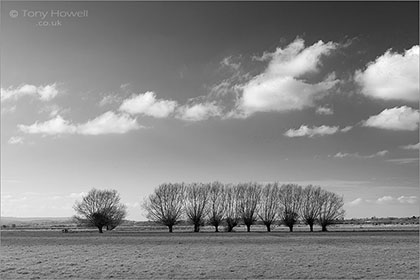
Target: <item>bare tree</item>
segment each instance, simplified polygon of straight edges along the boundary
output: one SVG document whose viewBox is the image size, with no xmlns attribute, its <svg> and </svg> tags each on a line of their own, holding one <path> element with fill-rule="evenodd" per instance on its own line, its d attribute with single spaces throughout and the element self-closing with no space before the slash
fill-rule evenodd
<svg viewBox="0 0 420 280">
<path fill-rule="evenodd" d="M 204 225 L 204 220 L 207 213 L 207 206 L 209 194 L 210 186 L 205 184 L 197 183 L 192 183 L 186 187 L 185 206 L 185 211 L 187 216 L 189 220 L 194 226 L 194 232 L 199 232 L 200 226 Z"/>
<path fill-rule="evenodd" d="M 294 224 L 298 221 L 300 208 L 302 190 L 301 186 L 290 184 L 286 185 L 282 185 L 279 192 L 279 199 L 281 208 L 280 211 L 280 216 L 281 222 L 289 228 L 292 233 Z"/>
<path fill-rule="evenodd" d="M 81 202 L 77 201 L 73 207 L 77 214 L 75 218 L 79 223 L 97 227 L 100 233 L 103 233 L 103 227 L 107 227 L 109 231 L 120 225 L 127 214 L 126 207 L 124 204 L 120 203 L 120 196 L 116 190 L 99 190 L 94 188 L 85 196 L 83 197 Z"/>
<path fill-rule="evenodd" d="M 164 183 L 155 189 L 153 194 L 149 195 L 145 200 L 143 204 L 143 208 L 148 212 L 147 217 L 151 220 L 168 227 L 169 232 L 173 232 L 173 226 L 179 223 L 183 213 L 184 195 L 185 189 L 184 184 L 178 184 Z"/>
<path fill-rule="evenodd" d="M 270 232 L 271 230 L 271 225 L 273 224 L 277 217 L 279 209 L 278 202 L 279 204 L 279 192 L 278 183 L 271 183 L 267 184 L 262 188 L 261 193 L 260 203 L 258 216 L 262 221 L 267 228 L 267 231 Z"/>
<path fill-rule="evenodd" d="M 258 208 L 257 208 L 259 203 L 261 191 L 261 186 L 256 183 L 247 183 L 238 185 L 239 203 L 239 208 L 241 217 L 243 221 L 247 228 L 247 232 L 250 232 L 250 228 L 253 223 L 257 220 Z"/>
<path fill-rule="evenodd" d="M 225 196 L 225 189 L 224 185 L 219 182 L 215 182 L 211 184 L 211 186 L 209 194 L 209 223 L 213 226 L 215 227 L 215 232 L 219 232 L 218 228 L 221 224 L 224 218 L 225 214 L 226 199 Z"/>
<path fill-rule="evenodd" d="M 226 199 L 226 217 L 227 231 L 230 232 L 234 229 L 233 228 L 237 226 L 241 218 L 240 216 L 239 201 L 239 190 L 238 186 L 234 185 L 235 186 L 228 186 L 226 189 L 225 195 Z"/>
<path fill-rule="evenodd" d="M 318 222 L 322 226 L 322 231 L 327 231 L 327 226 L 335 223 L 337 219 L 341 219 L 344 218 L 345 212 L 343 208 L 344 204 L 343 198 L 332 192 L 327 191 L 323 190 L 321 195 L 322 199 Z"/>
<path fill-rule="evenodd" d="M 313 226 L 317 220 L 320 213 L 322 201 L 322 191 L 320 187 L 317 187 L 310 185 L 303 189 L 302 194 L 302 198 L 300 211 L 300 215 L 302 219 L 305 224 L 309 225 L 311 233 L 313 231 Z"/>
</svg>

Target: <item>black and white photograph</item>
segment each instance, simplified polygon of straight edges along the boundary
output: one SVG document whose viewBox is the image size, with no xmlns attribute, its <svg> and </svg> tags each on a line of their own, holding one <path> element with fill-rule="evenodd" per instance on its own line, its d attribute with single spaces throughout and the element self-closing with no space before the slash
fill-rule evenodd
<svg viewBox="0 0 420 280">
<path fill-rule="evenodd" d="M 0 279 L 420 279 L 419 100 L 419 1 L 20 1 L 0 1 L 1 152 Z"/>
</svg>

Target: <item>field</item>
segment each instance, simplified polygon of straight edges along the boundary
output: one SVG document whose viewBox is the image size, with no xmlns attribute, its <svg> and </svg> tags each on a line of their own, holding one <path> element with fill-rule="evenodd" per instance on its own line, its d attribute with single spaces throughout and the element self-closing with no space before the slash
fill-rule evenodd
<svg viewBox="0 0 420 280">
<path fill-rule="evenodd" d="M 371 278 L 388 279 L 419 279 L 419 230 L 390 231 L 333 231 L 325 233 L 319 232 L 250 232 L 217 233 L 203 232 L 198 233 L 186 232 L 170 233 L 162 232 L 132 232 L 124 231 L 106 232 L 102 235 L 92 231 L 84 232 L 62 233 L 58 231 L 1 231 L 1 279 L 61 279 L 65 278 L 92 279 L 114 278 L 118 279 L 141 278 L 186 278 L 190 279 L 201 278 L 229 279 L 246 278 L 275 278 L 350 279 Z"/>
</svg>

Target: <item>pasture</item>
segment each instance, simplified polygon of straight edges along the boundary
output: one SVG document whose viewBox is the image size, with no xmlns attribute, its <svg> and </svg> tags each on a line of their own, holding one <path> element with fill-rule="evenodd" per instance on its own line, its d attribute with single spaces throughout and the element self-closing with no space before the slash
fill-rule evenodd
<svg viewBox="0 0 420 280">
<path fill-rule="evenodd" d="M 197 233 L 187 232 L 140 232 L 116 231 L 99 234 L 93 231 L 66 233 L 55 231 L 1 231 L 1 279 L 123 279 L 212 278 L 216 279 L 261 278 L 290 279 L 303 278 L 358 279 L 362 278 L 399 279 L 419 279 L 419 230 L 396 231 L 354 231 L 306 232 L 300 231 L 289 233 L 284 231 L 264 232 L 242 232 L 222 233 L 204 232 Z"/>
</svg>

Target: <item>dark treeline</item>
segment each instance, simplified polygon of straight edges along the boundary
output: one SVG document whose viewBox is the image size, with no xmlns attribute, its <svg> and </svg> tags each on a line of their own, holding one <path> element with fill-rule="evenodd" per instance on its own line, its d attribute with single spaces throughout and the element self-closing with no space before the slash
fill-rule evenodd
<svg viewBox="0 0 420 280">
<path fill-rule="evenodd" d="M 144 200 L 143 207 L 146 211 L 148 219 L 168 227 L 169 232 L 173 232 L 173 227 L 185 218 L 194 226 L 194 231 L 199 232 L 201 226 L 208 224 L 214 226 L 217 233 L 220 226 L 225 226 L 228 233 L 241 223 L 246 225 L 248 233 L 257 220 L 261 221 L 270 232 L 272 225 L 281 224 L 287 226 L 292 232 L 294 226 L 298 221 L 302 221 L 309 226 L 311 232 L 315 224 L 321 225 L 322 231 L 327 231 L 327 226 L 332 224 L 338 219 L 344 219 L 343 198 L 332 192 L 325 190 L 320 187 L 311 185 L 304 187 L 292 184 L 265 183 L 267 184 L 253 183 L 225 184 L 215 182 L 206 184 L 200 183 L 185 184 L 181 183 L 166 183 L 159 186 Z"/>
</svg>

